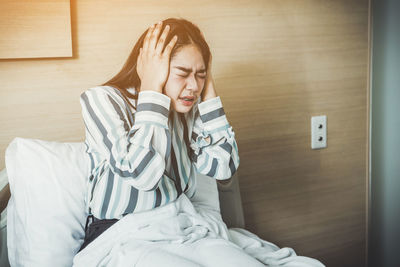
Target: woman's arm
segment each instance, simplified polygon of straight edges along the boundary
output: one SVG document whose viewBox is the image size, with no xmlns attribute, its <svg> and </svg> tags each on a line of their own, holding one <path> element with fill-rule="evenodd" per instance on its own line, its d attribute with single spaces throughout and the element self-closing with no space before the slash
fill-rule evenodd
<svg viewBox="0 0 400 267">
<path fill-rule="evenodd" d="M 125 105 L 123 99 L 116 94 L 109 91 L 113 88 L 105 87 L 95 87 L 84 92 L 80 97 L 80 101 L 87 133 L 87 139 L 91 139 L 89 143 L 95 146 L 90 148 L 102 154 L 106 159 L 113 173 L 123 178 L 135 188 L 146 191 L 156 189 L 165 169 L 167 156 L 169 156 L 171 143 L 170 133 L 168 127 L 168 118 L 170 103 L 170 98 L 163 94 L 153 91 L 144 91 L 139 93 L 138 99 L 137 110 L 134 114 L 134 119 L 133 126 L 125 112 Z"/>
<path fill-rule="evenodd" d="M 191 146 L 194 151 L 192 160 L 195 164 L 197 171 L 205 175 L 213 177 L 221 181 L 230 179 L 238 168 L 240 160 L 239 159 L 238 149 L 233 130 L 227 120 L 220 97 L 217 95 L 211 70 L 212 66 L 212 54 L 210 54 L 208 65 L 206 82 L 202 94 L 202 102 L 198 104 L 198 109 L 195 115 L 195 121 L 192 133 Z"/>
<path fill-rule="evenodd" d="M 192 134 L 191 142 L 191 146 L 194 151 L 193 161 L 196 167 L 197 171 L 205 175 L 221 180 L 229 179 L 236 171 L 239 165 L 239 157 L 237 144 L 235 139 L 235 135 L 232 128 L 228 122 L 219 96 L 207 100 L 198 104 L 198 110 L 195 116 L 195 121 Z"/>
</svg>

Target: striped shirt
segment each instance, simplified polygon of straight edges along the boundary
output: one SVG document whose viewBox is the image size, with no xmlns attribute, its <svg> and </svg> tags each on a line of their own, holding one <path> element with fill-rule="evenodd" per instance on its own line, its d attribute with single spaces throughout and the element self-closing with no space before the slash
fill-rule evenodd
<svg viewBox="0 0 400 267">
<path fill-rule="evenodd" d="M 110 86 L 99 86 L 88 89 L 80 95 L 80 99 L 86 134 L 85 144 L 91 161 L 91 173 L 88 179 L 86 202 L 88 212 L 100 219 L 120 218 L 129 213 L 149 210 L 175 200 L 183 192 L 190 198 L 194 195 L 196 186 L 196 172 L 221 180 L 230 178 L 238 168 L 239 162 L 238 150 L 234 132 L 228 122 L 219 96 L 202 102 L 199 98 L 188 113 L 179 113 L 170 109 L 170 98 L 162 93 L 151 91 L 139 92 L 137 100 L 123 97 L 120 91 Z M 134 88 L 129 88 L 131 92 L 135 93 Z"/>
</svg>

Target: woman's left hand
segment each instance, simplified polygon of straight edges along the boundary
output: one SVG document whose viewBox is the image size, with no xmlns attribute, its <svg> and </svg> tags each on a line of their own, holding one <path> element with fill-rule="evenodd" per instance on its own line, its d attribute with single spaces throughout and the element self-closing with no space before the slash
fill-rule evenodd
<svg viewBox="0 0 400 267">
<path fill-rule="evenodd" d="M 201 95 L 202 95 L 202 101 L 205 101 L 212 98 L 217 97 L 217 93 L 216 92 L 214 83 L 211 72 L 212 60 L 212 56 L 210 52 L 210 58 L 209 60 L 207 72 L 206 79 L 203 91 Z"/>
</svg>

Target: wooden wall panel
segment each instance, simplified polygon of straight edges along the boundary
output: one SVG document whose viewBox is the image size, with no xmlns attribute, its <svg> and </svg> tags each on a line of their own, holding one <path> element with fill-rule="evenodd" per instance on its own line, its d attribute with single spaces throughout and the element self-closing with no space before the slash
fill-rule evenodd
<svg viewBox="0 0 400 267">
<path fill-rule="evenodd" d="M 158 20 L 170 17 L 189 18 L 203 30 L 213 53 L 213 72 L 217 89 L 237 137 L 241 162 L 239 169 L 241 191 L 247 228 L 261 237 L 282 247 L 292 247 L 298 254 L 318 258 L 328 266 L 365 266 L 365 257 L 367 156 L 368 0 L 319 1 L 315 0 L 201 1 L 87 1 L 71 1 L 72 27 L 74 57 L 70 59 L 10 60 L 0 61 L 0 126 L 0 147 L 1 155 L 0 168 L 4 167 L 4 152 L 7 145 L 15 136 L 61 141 L 82 141 L 85 137 L 78 99 L 80 93 L 92 86 L 102 83 L 119 71 L 136 40 L 147 27 Z M 310 150 L 310 125 L 311 115 L 328 115 L 328 148 L 321 150 Z"/>
<path fill-rule="evenodd" d="M 71 29 L 70 0 L 0 0 L 0 58 L 31 58 L 72 57 Z"/>
</svg>

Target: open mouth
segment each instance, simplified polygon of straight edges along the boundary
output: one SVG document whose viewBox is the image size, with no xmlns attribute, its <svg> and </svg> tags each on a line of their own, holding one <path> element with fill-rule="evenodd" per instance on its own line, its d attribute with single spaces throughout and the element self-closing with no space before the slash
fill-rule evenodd
<svg viewBox="0 0 400 267">
<path fill-rule="evenodd" d="M 179 99 L 183 105 L 188 106 L 192 105 L 195 99 L 194 97 L 180 97 Z"/>
</svg>

